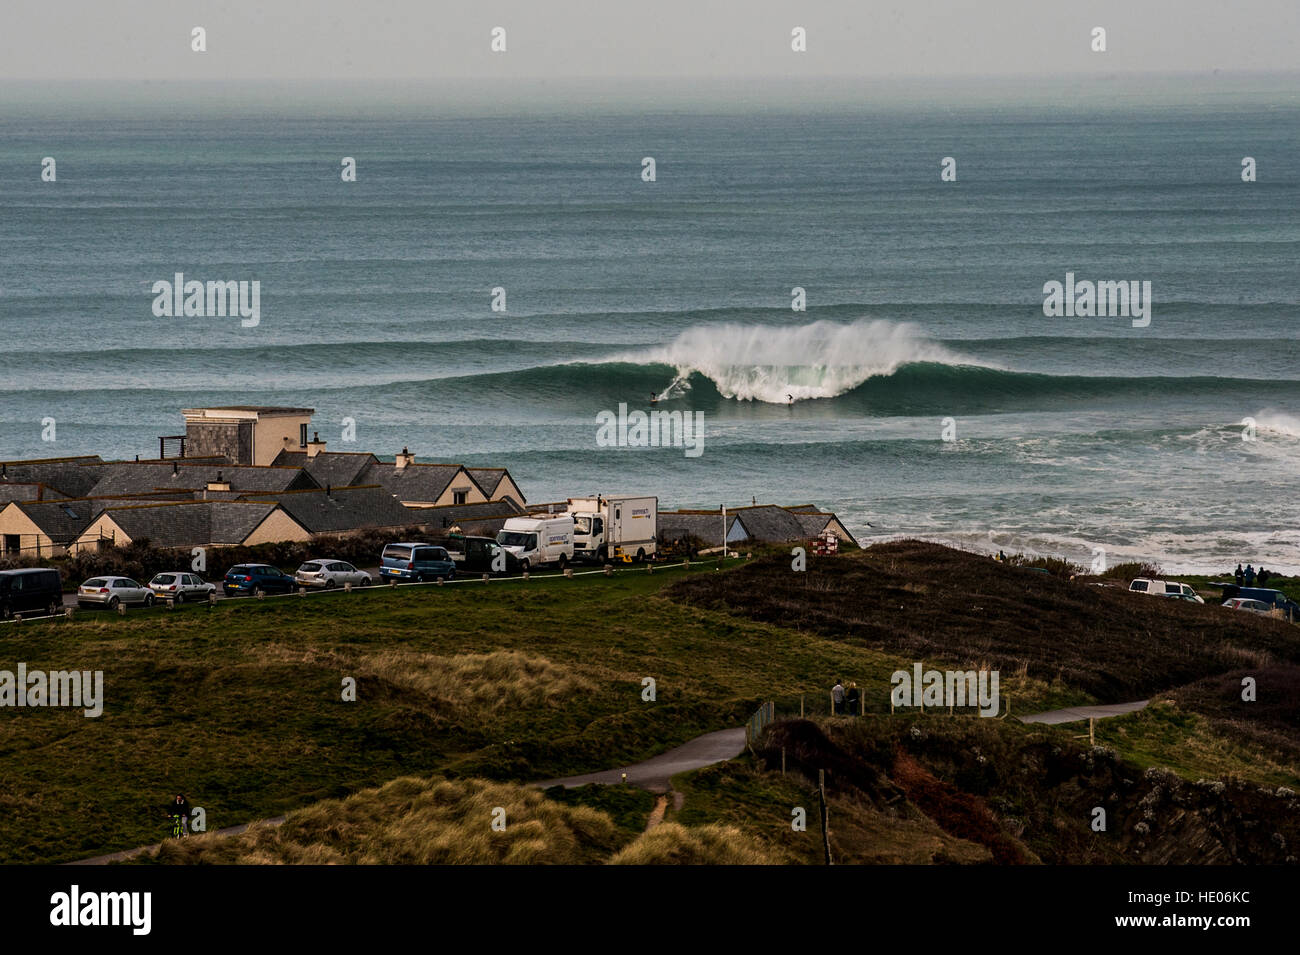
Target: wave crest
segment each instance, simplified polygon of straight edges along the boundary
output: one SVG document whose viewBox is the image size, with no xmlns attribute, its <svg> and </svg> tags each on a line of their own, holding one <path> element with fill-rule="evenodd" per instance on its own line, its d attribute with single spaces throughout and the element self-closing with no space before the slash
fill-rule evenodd
<svg viewBox="0 0 1300 955">
<path fill-rule="evenodd" d="M 660 397 L 674 398 L 689 388 L 689 376 L 697 373 L 711 380 L 724 398 L 783 404 L 793 400 L 831 398 L 848 393 L 874 377 L 888 376 L 910 363 L 969 364 L 950 351 L 921 337 L 912 325 L 876 320 L 841 324 L 823 320 L 796 327 L 757 326 L 726 324 L 693 327 L 679 334 L 669 345 L 638 355 L 634 360 L 667 364 L 676 368 L 676 379 Z"/>
</svg>

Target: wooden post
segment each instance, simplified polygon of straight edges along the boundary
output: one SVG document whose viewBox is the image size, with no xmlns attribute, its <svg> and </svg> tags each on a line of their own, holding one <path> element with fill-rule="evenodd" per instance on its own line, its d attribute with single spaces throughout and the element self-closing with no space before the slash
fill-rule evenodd
<svg viewBox="0 0 1300 955">
<path fill-rule="evenodd" d="M 803 718 L 804 716 L 804 696 L 805 695 L 801 694 L 800 701 L 800 717 Z"/>
<path fill-rule="evenodd" d="M 784 745 L 781 749 L 781 759 L 782 775 L 785 776 L 786 774 L 786 751 Z"/>
<path fill-rule="evenodd" d="M 825 774 L 824 769 L 819 769 L 819 778 L 818 782 L 819 794 L 821 827 L 822 831 L 825 865 L 833 865 L 830 849 L 828 823 L 828 808 L 826 800 L 824 780 Z"/>
<path fill-rule="evenodd" d="M 1095 719 L 1091 717 L 1089 719 L 1089 734 L 1090 746 L 1095 746 L 1094 727 Z"/>
</svg>

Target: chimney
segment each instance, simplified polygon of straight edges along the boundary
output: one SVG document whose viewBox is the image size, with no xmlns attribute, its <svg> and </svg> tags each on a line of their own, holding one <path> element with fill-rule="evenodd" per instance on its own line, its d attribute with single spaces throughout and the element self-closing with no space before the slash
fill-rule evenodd
<svg viewBox="0 0 1300 955">
<path fill-rule="evenodd" d="M 414 463 L 414 456 L 409 451 L 407 447 L 403 447 L 402 452 L 396 456 L 395 463 L 398 470 L 404 469 Z"/>
<path fill-rule="evenodd" d="M 306 446 L 306 452 L 309 459 L 313 458 L 326 449 L 326 442 L 320 440 L 318 432 L 313 432 L 313 439 Z"/>
<path fill-rule="evenodd" d="M 227 481 L 223 480 L 222 472 L 219 470 L 215 480 L 207 482 L 207 491 L 212 492 L 224 491 L 227 492 L 231 490 L 231 484 Z"/>
</svg>

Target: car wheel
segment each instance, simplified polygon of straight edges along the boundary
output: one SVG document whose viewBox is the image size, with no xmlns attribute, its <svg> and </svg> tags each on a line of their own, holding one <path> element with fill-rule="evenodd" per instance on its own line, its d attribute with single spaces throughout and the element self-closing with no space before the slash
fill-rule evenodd
<svg viewBox="0 0 1300 955">
<path fill-rule="evenodd" d="M 184 603 L 185 597 L 183 592 L 178 592 L 174 598 L 174 602 L 179 605 Z"/>
<path fill-rule="evenodd" d="M 6 605 L 7 606 L 0 607 L 0 619 L 7 620 L 12 619 L 13 613 L 10 607 Z"/>
<path fill-rule="evenodd" d="M 325 585 L 325 589 L 331 589 L 335 588 L 336 582 L 332 579 L 328 579 Z"/>
<path fill-rule="evenodd" d="M 425 579 L 424 575 L 420 574 L 415 576 L 415 582 L 420 583 L 424 583 Z"/>
<path fill-rule="evenodd" d="M 635 559 L 636 564 L 642 563 L 645 559 L 645 553 L 643 549 L 638 549 Z"/>
<path fill-rule="evenodd" d="M 568 559 L 567 555 L 561 554 L 561 555 L 558 561 L 559 568 L 562 570 L 566 569 L 568 565 Z"/>
<path fill-rule="evenodd" d="M 148 593 L 144 598 L 143 605 L 147 608 L 152 606 L 154 602 L 154 597 L 152 593 Z"/>
<path fill-rule="evenodd" d="M 530 568 L 530 562 L 527 558 L 520 561 L 520 568 L 522 572 L 529 572 Z"/>
<path fill-rule="evenodd" d="M 119 603 L 119 598 L 115 596 L 110 598 L 107 604 L 107 608 L 114 611 L 117 610 Z"/>
<path fill-rule="evenodd" d="M 51 602 L 47 609 L 49 616 L 56 616 L 62 607 L 61 603 Z"/>
<path fill-rule="evenodd" d="M 261 586 L 255 586 L 252 591 L 252 596 L 256 597 L 260 597 L 264 595 L 264 592 Z"/>
</svg>

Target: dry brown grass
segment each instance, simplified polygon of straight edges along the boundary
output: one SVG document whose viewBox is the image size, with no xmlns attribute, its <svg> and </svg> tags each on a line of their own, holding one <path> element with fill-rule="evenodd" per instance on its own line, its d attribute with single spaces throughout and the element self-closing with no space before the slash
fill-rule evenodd
<svg viewBox="0 0 1300 955">
<path fill-rule="evenodd" d="M 236 836 L 205 835 L 165 843 L 156 856 L 158 862 L 169 864 L 580 864 L 604 861 L 621 841 L 609 815 L 583 806 L 568 806 L 546 799 L 540 792 L 515 785 L 478 780 L 427 780 L 405 777 L 344 799 L 326 801 L 290 815 L 281 826 L 258 825 Z M 505 830 L 493 831 L 492 824 L 496 808 L 505 809 Z"/>
<path fill-rule="evenodd" d="M 714 824 L 690 828 L 670 822 L 655 827 L 613 856 L 609 863 L 623 865 L 766 865 L 779 864 L 782 859 L 756 840 L 735 827 Z"/>
</svg>

